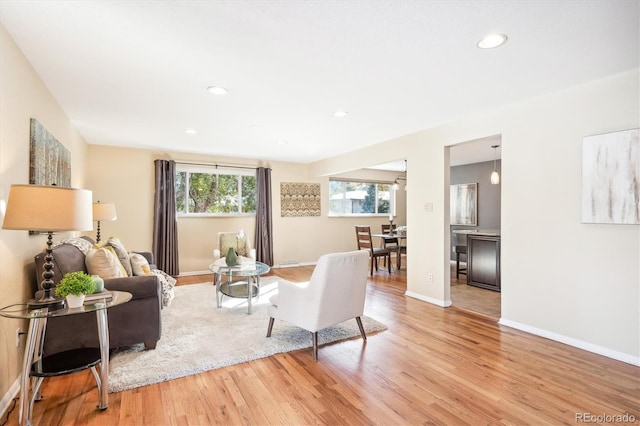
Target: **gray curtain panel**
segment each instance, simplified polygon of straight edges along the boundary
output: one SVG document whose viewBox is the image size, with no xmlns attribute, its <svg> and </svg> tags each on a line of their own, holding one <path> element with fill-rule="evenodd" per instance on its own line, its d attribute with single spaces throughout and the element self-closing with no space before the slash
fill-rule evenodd
<svg viewBox="0 0 640 426">
<path fill-rule="evenodd" d="M 155 160 L 155 185 L 154 208 L 153 243 L 153 252 L 158 269 L 163 271 L 172 276 L 176 276 L 179 274 L 178 255 L 178 241 L 176 215 L 175 188 L 175 161 Z"/>
<path fill-rule="evenodd" d="M 257 190 L 258 194 L 256 212 L 256 241 L 255 245 L 256 251 L 256 260 L 273 267 L 273 252 L 272 229 L 272 205 L 271 182 L 271 169 L 259 167 L 256 171 L 257 179 Z"/>
</svg>

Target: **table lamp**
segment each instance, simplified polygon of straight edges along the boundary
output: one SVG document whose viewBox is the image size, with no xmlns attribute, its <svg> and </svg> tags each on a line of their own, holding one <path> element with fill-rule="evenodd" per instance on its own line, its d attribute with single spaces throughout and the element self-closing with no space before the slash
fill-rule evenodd
<svg viewBox="0 0 640 426">
<path fill-rule="evenodd" d="M 39 231 L 48 233 L 44 270 L 42 274 L 43 280 L 41 284 L 44 293 L 39 302 L 45 304 L 58 302 L 51 293 L 51 289 L 54 283 L 52 279 L 54 275 L 53 271 L 52 238 L 53 232 L 92 230 L 91 211 L 92 191 L 81 189 L 52 186 L 28 185 L 11 185 L 2 229 Z"/>
<path fill-rule="evenodd" d="M 102 203 L 98 200 L 95 204 L 94 202 L 92 207 L 93 215 L 93 221 L 97 221 L 97 228 L 96 243 L 101 241 L 100 234 L 100 221 L 113 221 L 117 219 L 117 215 L 115 205 L 112 203 Z"/>
</svg>

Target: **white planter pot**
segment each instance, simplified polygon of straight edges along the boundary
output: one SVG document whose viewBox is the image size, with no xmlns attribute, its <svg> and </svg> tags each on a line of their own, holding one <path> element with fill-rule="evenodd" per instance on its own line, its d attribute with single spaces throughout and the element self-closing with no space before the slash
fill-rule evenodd
<svg viewBox="0 0 640 426">
<path fill-rule="evenodd" d="M 82 306 L 84 302 L 85 298 L 85 294 L 77 295 L 72 295 L 70 294 L 66 296 L 67 306 L 70 308 L 78 308 Z"/>
</svg>

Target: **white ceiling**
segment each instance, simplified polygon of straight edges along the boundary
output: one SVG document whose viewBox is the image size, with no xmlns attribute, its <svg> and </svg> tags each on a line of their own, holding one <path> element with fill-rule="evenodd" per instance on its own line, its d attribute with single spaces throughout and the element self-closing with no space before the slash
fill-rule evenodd
<svg viewBox="0 0 640 426">
<path fill-rule="evenodd" d="M 306 163 L 353 150 L 479 112 L 639 67 L 639 0 L 402 1 L 26 1 L 1 0 L 0 20 L 88 143 Z M 491 50 L 479 50 L 475 44 L 485 33 L 502 32 L 510 38 L 504 46 Z M 217 98 L 205 90 L 213 84 L 229 89 L 227 96 Z M 350 113 L 344 118 L 334 118 L 332 113 L 340 108 Z M 186 127 L 198 130 L 194 136 L 183 133 Z"/>
</svg>

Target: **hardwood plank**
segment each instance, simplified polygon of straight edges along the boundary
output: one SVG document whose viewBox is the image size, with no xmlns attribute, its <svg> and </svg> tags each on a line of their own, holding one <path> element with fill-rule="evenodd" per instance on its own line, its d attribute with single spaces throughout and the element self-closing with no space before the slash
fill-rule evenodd
<svg viewBox="0 0 640 426">
<path fill-rule="evenodd" d="M 44 400 L 34 405 L 34 425 L 95 425 L 292 424 L 575 424 L 576 413 L 620 415 L 628 413 L 640 419 L 640 371 L 637 367 L 499 325 L 496 318 L 453 307 L 445 309 L 404 296 L 407 271 L 403 269 L 397 273 L 377 272 L 369 279 L 365 313 L 388 325 L 387 331 L 369 335 L 365 343 L 359 338 L 319 347 L 319 362 L 312 362 L 310 349 L 281 354 L 188 377 L 109 395 L 109 408 L 102 412 L 96 409 L 97 391 L 90 371 L 45 380 L 43 387 Z M 293 281 L 307 281 L 314 268 L 306 266 L 273 270 L 272 274 Z M 179 278 L 178 284 L 183 285 L 214 280 L 211 275 Z M 17 425 L 17 413 L 15 409 L 9 416 L 9 425 Z"/>
</svg>

